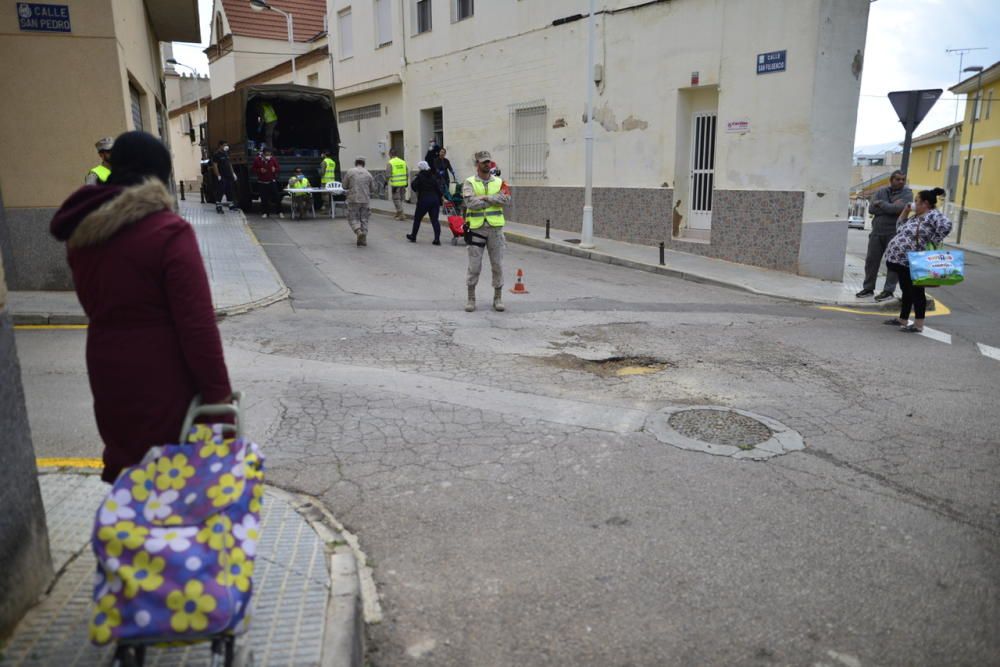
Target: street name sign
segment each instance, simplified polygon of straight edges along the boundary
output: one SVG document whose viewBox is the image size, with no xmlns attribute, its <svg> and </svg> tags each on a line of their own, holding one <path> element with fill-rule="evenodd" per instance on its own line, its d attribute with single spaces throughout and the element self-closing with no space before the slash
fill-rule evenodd
<svg viewBox="0 0 1000 667">
<path fill-rule="evenodd" d="M 18 2 L 17 8 L 19 27 L 20 31 L 47 32 L 59 32 L 66 33 L 71 32 L 71 26 L 69 9 L 68 5 L 40 4 L 36 3 Z"/>
<path fill-rule="evenodd" d="M 768 73 L 781 72 L 786 70 L 786 50 L 758 54 L 757 59 L 757 75 Z"/>
</svg>

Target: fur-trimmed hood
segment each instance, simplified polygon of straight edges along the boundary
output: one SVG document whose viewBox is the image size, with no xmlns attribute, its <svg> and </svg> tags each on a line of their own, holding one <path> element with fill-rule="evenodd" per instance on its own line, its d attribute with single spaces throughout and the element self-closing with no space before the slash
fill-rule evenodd
<svg viewBox="0 0 1000 667">
<path fill-rule="evenodd" d="M 66 241 L 69 248 L 74 249 L 98 245 L 107 241 L 125 226 L 139 221 L 154 213 L 173 209 L 174 199 L 162 182 L 155 179 L 149 179 L 141 184 L 125 188 L 111 185 L 83 186 L 65 201 L 51 222 L 50 231 L 54 237 L 61 241 Z"/>
</svg>

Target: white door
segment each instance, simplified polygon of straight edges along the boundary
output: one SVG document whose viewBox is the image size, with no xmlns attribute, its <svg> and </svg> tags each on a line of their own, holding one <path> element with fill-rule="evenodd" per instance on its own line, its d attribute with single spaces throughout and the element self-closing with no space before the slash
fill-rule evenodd
<svg viewBox="0 0 1000 667">
<path fill-rule="evenodd" d="M 692 130 L 692 146 L 690 188 L 690 203 L 688 225 L 689 229 L 709 230 L 711 226 L 711 219 L 714 173 L 714 157 L 717 117 L 716 112 L 698 112 L 693 115 Z"/>
</svg>

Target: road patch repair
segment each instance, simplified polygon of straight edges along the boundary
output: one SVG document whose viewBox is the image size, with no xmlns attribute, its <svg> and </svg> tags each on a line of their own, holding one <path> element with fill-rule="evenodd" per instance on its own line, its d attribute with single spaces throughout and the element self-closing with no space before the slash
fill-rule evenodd
<svg viewBox="0 0 1000 667">
<path fill-rule="evenodd" d="M 733 408 L 706 405 L 702 406 L 678 406 L 661 409 L 647 419 L 645 429 L 663 443 L 683 449 L 742 460 L 746 459 L 759 461 L 790 452 L 804 449 L 805 445 L 800 434 L 777 421 L 765 416 Z"/>
</svg>

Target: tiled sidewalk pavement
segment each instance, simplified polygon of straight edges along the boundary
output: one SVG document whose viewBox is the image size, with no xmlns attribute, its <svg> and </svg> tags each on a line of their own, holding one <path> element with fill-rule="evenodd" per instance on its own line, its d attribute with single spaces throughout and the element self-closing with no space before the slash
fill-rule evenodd
<svg viewBox="0 0 1000 667">
<path fill-rule="evenodd" d="M 192 224 L 197 234 L 199 245 L 205 264 L 216 310 L 230 314 L 241 312 L 279 300 L 289 292 L 247 226 L 243 212 L 227 210 L 224 214 L 217 214 L 213 205 L 182 201 L 179 204 L 179 213 Z"/>
<path fill-rule="evenodd" d="M 109 488 L 94 474 L 57 472 L 40 474 L 39 479 L 46 512 L 56 581 L 50 593 L 23 618 L 0 660 L 2 666 L 72 667 L 110 664 L 113 648 L 92 646 L 87 637 L 95 563 L 88 541 L 96 510 Z M 321 665 L 328 594 L 330 590 L 329 559 L 324 541 L 295 509 L 287 495 L 269 488 L 265 492 L 261 519 L 262 535 L 255 564 L 253 602 L 249 632 L 239 640 L 251 643 L 256 665 L 289 666 Z M 177 667 L 210 665 L 210 651 L 207 643 L 164 649 L 149 649 L 145 665 Z"/>
<path fill-rule="evenodd" d="M 208 276 L 216 313 L 231 315 L 262 307 L 287 297 L 289 292 L 250 230 L 241 211 L 227 211 L 221 215 L 216 213 L 213 205 L 179 201 L 179 213 L 191 223 L 196 233 Z M 86 318 L 74 292 L 11 291 L 8 300 L 15 324 L 84 324 Z"/>
</svg>

